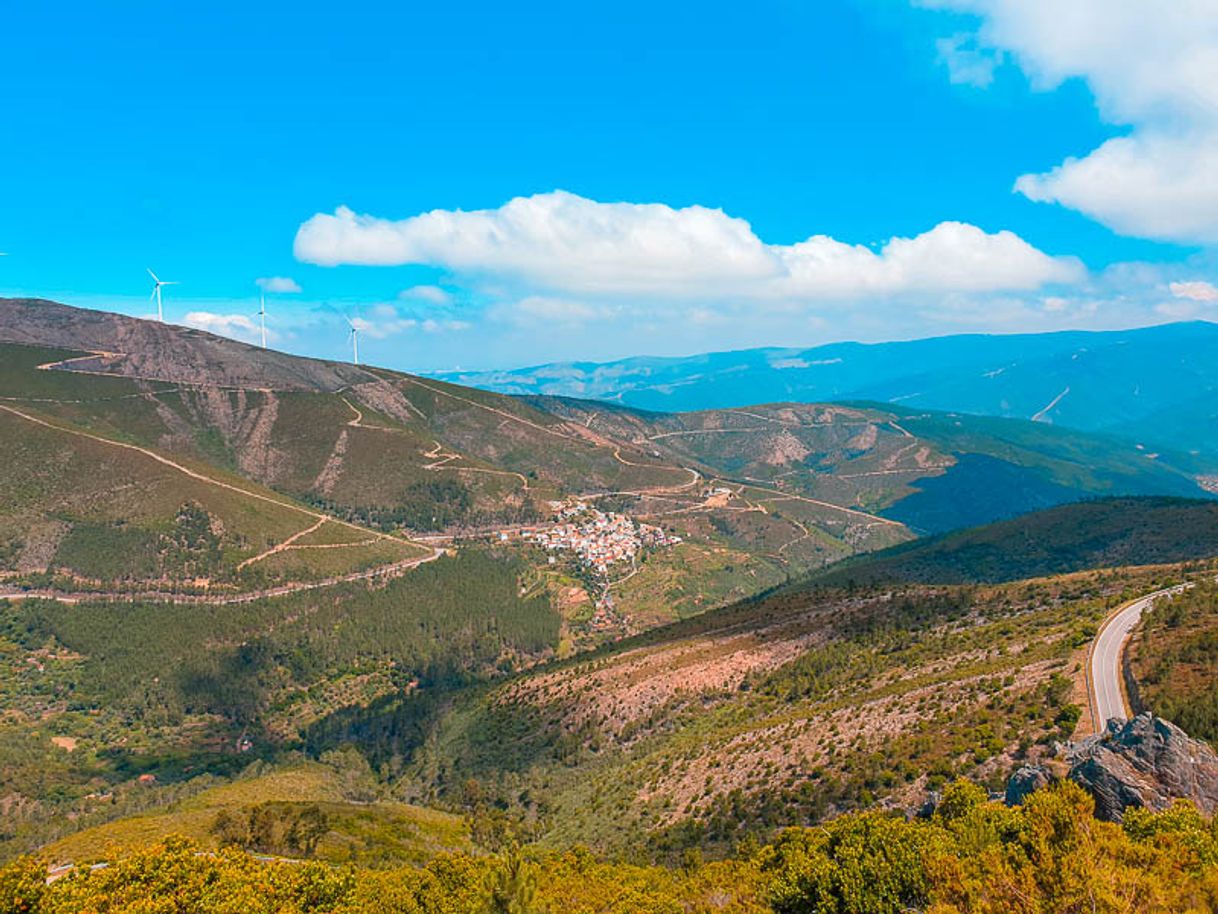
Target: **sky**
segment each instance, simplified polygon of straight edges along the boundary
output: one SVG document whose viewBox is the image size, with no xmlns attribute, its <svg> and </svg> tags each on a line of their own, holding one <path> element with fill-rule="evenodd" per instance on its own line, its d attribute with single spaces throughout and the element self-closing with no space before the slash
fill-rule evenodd
<svg viewBox="0 0 1218 914">
<path fill-rule="evenodd" d="M 228 1 L 10 4 L 0 48 L 0 295 L 36 296 L 140 316 L 154 314 L 148 268 L 179 285 L 164 287 L 166 320 L 256 341 L 259 294 L 265 294 L 272 346 L 305 355 L 350 357 L 349 322 L 359 328 L 361 360 L 407 370 L 470 369 L 838 341 L 904 339 L 953 333 L 1125 327 L 1218 315 L 1218 0 L 767 0 L 595 4 L 450 2 L 232 3 Z"/>
</svg>

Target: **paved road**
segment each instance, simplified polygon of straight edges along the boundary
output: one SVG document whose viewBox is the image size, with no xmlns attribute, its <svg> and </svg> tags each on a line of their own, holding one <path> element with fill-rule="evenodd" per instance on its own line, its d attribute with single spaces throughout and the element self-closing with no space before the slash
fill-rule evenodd
<svg viewBox="0 0 1218 914">
<path fill-rule="evenodd" d="M 1114 718 L 1129 719 L 1130 712 L 1123 689 L 1123 651 L 1130 634 L 1147 608 L 1159 597 L 1180 592 L 1188 585 L 1178 585 L 1151 593 L 1121 607 L 1105 622 L 1093 644 L 1090 659 L 1091 706 L 1094 731 L 1101 734 L 1108 720 Z"/>
</svg>

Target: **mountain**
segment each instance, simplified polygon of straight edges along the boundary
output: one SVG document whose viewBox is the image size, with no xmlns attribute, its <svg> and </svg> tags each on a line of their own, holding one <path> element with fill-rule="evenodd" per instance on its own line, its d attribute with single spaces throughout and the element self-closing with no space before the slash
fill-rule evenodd
<svg viewBox="0 0 1218 914">
<path fill-rule="evenodd" d="M 1150 445 L 1186 452 L 1218 453 L 1218 324 L 1193 321 L 1125 331 L 997 335 L 965 335 L 878 344 L 838 343 L 806 349 L 777 348 L 706 354 L 682 358 L 632 358 L 606 363 L 560 363 L 506 371 L 444 373 L 445 379 L 507 393 L 595 398 L 646 409 L 672 412 L 740 407 L 762 402 L 868 400 L 909 407 L 1025 419 L 1128 438 Z"/>
<path fill-rule="evenodd" d="M 589 401 L 531 397 L 526 401 L 579 425 L 628 441 L 655 457 L 688 465 L 733 481 L 732 500 L 747 510 L 768 512 L 818 509 L 830 525 L 842 511 L 829 509 L 832 504 L 898 521 L 918 533 L 933 533 L 980 524 L 1053 505 L 1099 496 L 1152 494 L 1205 497 L 1213 459 L 1151 452 L 1122 439 L 1086 434 L 1032 422 L 865 403 L 777 404 L 673 414 L 651 413 Z"/>
<path fill-rule="evenodd" d="M 871 402 L 774 404 L 673 414 L 551 396 L 511 397 L 379 368 L 297 359 L 194 331 L 35 301 L 0 301 L 0 796 L 0 856 L 48 843 L 82 859 L 178 828 L 206 843 L 233 839 L 257 851 L 364 861 L 415 859 L 442 847 L 498 847 L 520 837 L 670 858 L 691 847 L 721 852 L 741 839 L 883 801 L 905 809 L 958 774 L 998 787 L 1016 761 L 1037 759 L 1077 721 L 1078 659 L 1096 625 L 1125 592 L 1151 588 L 1179 570 L 1106 566 L 1209 556 L 1214 509 L 1199 487 L 1213 471 L 1204 457 L 1141 449 L 1127 441 L 1037 423 Z M 920 533 L 1102 495 L 1143 493 L 1157 498 L 1075 503 L 1000 526 L 926 541 L 841 568 L 847 579 L 807 577 L 833 562 L 907 542 Z M 617 561 L 593 561 L 629 543 L 636 552 Z M 1074 569 L 1057 577 L 1012 581 L 1006 578 Z"/>
<path fill-rule="evenodd" d="M 668 414 L 565 398 L 504 396 L 383 369 L 294 357 L 193 330 L 41 301 L 0 299 L 0 409 L 8 498 L 0 515 L 0 569 L 21 580 L 50 571 L 88 588 L 245 590 L 410 565 L 435 549 L 435 538 L 518 537 L 520 529 L 550 523 L 553 503 L 571 498 L 658 525 L 682 541 L 672 549 L 649 551 L 614 588 L 615 622 L 594 621 L 594 602 L 609 592 L 608 580 L 582 581 L 565 562 L 541 574 L 542 586 L 566 598 L 580 630 L 627 631 L 729 602 L 831 561 L 907 539 L 1089 497 L 1144 494 L 1200 496 L 1214 466 L 1202 457 L 1145 451 L 1125 442 L 1032 423 L 865 404 L 792 404 Z M 48 473 L 47 454 L 60 454 L 60 470 Z"/>
</svg>

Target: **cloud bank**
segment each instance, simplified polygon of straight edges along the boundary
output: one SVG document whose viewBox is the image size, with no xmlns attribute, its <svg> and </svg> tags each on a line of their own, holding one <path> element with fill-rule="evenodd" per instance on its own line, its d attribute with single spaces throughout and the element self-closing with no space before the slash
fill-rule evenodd
<svg viewBox="0 0 1218 914">
<path fill-rule="evenodd" d="M 396 221 L 355 213 L 346 207 L 313 216 L 298 229 L 294 252 L 301 261 L 328 266 L 347 264 L 385 266 L 424 263 L 476 280 L 515 283 L 528 290 L 580 296 L 649 296 L 656 299 L 824 300 L 910 292 L 969 292 L 1036 289 L 1046 284 L 1075 281 L 1085 273 L 1078 260 L 1047 255 L 1009 231 L 990 233 L 970 224 L 946 221 L 913 238 L 893 238 L 877 250 L 817 234 L 794 245 L 767 244 L 758 238 L 746 221 L 703 206 L 675 208 L 663 204 L 603 203 L 562 191 L 512 199 L 500 208 L 474 211 L 436 210 Z"/>
</svg>

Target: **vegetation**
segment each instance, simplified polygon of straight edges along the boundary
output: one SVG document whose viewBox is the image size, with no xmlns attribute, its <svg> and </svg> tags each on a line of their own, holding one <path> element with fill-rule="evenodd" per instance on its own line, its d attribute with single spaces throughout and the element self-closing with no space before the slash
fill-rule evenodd
<svg viewBox="0 0 1218 914">
<path fill-rule="evenodd" d="M 29 600 L 14 605 L 0 627 L 0 700 L 8 713 L 0 724 L 0 792 L 24 798 L 0 814 L 0 836 L 25 845 L 52 830 L 71 826 L 65 815 L 122 815 L 207 775 L 233 775 L 255 757 L 276 758 L 298 747 L 320 755 L 341 743 L 352 711 L 384 699 L 431 705 L 460 685 L 517 668 L 547 654 L 558 643 L 559 619 L 544 596 L 522 596 L 518 583 L 523 567 L 516 558 L 482 549 L 465 549 L 374 589 L 360 583 L 233 605 L 211 606 L 116 602 L 66 604 Z M 142 774 L 156 777 L 153 789 L 136 784 Z M 401 769 L 402 757 L 378 759 Z M 88 798 L 109 792 L 114 802 Z"/>
<path fill-rule="evenodd" d="M 1218 556 L 1218 501 L 1145 497 L 1103 499 L 1056 507 L 985 526 L 903 544 L 872 555 L 844 561 L 812 578 L 827 585 L 867 584 L 885 581 L 932 583 L 994 583 L 1068 573 L 1084 569 L 1181 562 Z"/>
<path fill-rule="evenodd" d="M 425 721 L 415 716 L 402 789 L 423 802 L 458 805 L 471 778 L 493 805 L 535 828 L 547 847 L 579 842 L 624 853 L 641 846 L 655 856 L 675 863 L 689 850 L 721 855 L 743 840 L 764 839 L 779 827 L 820 821 L 882 801 L 915 809 L 926 792 L 963 775 L 1000 790 L 1014 767 L 1046 756 L 1055 741 L 1069 738 L 1079 718 L 1085 650 L 1100 621 L 1125 598 L 1179 579 L 1180 567 L 1102 572 L 994 586 L 853 589 L 782 588 L 768 597 L 717 610 L 494 686 L 468 692 Z"/>
<path fill-rule="evenodd" d="M 1184 593 L 1160 599 L 1146 615 L 1141 632 L 1132 648 L 1132 668 L 1138 702 L 1156 714 L 1172 721 L 1194 736 L 1218 745 L 1218 585 L 1206 577 Z"/>
<path fill-rule="evenodd" d="M 944 914 L 992 914 L 1053 912 L 1102 914 L 1218 911 L 1218 827 L 1184 802 L 1162 813 L 1132 812 L 1123 827 L 1093 819 L 1091 798 L 1070 783 L 1037 793 L 1013 810 L 985 801 L 985 792 L 967 781 L 950 785 L 938 810 L 930 819 L 908 821 L 877 812 L 840 817 L 824 828 L 789 830 L 768 846 L 746 849 L 731 859 L 707 864 L 690 855 L 679 869 L 601 860 L 581 848 L 558 852 L 512 846 L 494 855 L 442 854 L 423 867 L 379 871 L 259 860 L 235 849 L 203 854 L 186 839 L 173 838 L 111 861 L 105 868 L 71 870 L 48 883 L 42 862 L 24 857 L 0 870 L 0 910 L 33 914 L 76 914 L 87 911 L 127 914 L 148 911 L 188 911 L 192 914 L 282 914 L 510 914 L 688 914 L 803 914 L 895 914 L 915 910 Z"/>
</svg>

